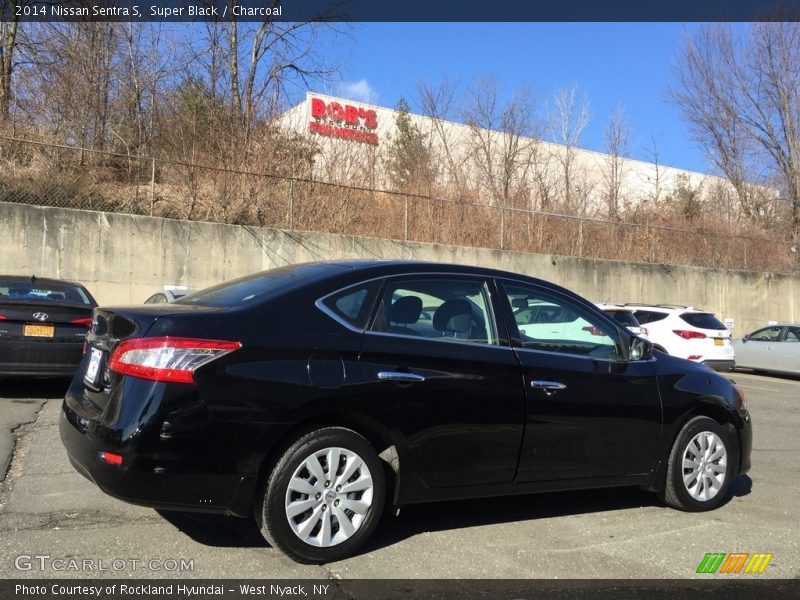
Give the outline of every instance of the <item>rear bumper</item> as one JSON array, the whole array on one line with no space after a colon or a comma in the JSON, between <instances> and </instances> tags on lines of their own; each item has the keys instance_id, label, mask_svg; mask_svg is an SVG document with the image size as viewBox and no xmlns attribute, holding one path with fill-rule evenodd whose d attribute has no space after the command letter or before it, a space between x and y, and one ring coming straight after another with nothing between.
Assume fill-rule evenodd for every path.
<instances>
[{"instance_id":1,"label":"rear bumper","mask_svg":"<svg viewBox=\"0 0 800 600\"><path fill-rule=\"evenodd\" d=\"M62 408L59 425L61 438L71 464L82 475L94 483L105 493L128 502L160 509L224 514L244 517L249 515L257 481L256 476L245 476L235 473L226 474L195 472L177 472L170 467L135 468L141 457L133 449L112 447L101 441L108 436L98 424L82 418L65 403ZM123 455L123 465L116 466L103 463L98 456L101 451Z\"/></svg>"},{"instance_id":2,"label":"rear bumper","mask_svg":"<svg viewBox=\"0 0 800 600\"><path fill-rule=\"evenodd\" d=\"M734 366L735 362L733 358L728 359L713 359L703 360L702 363L715 370L725 372L732 370Z\"/></svg>"},{"instance_id":3,"label":"rear bumper","mask_svg":"<svg viewBox=\"0 0 800 600\"><path fill-rule=\"evenodd\" d=\"M3 340L0 344L0 376L66 377L74 374L82 358L83 342L75 343L38 341L34 342Z\"/></svg>"}]
</instances>

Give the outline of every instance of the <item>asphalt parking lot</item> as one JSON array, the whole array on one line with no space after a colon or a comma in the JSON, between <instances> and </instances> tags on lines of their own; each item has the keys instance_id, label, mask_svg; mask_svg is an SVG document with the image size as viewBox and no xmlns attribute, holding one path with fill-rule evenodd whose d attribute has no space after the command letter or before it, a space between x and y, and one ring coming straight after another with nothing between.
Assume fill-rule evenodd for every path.
<instances>
[{"instance_id":1,"label":"asphalt parking lot","mask_svg":"<svg viewBox=\"0 0 800 600\"><path fill-rule=\"evenodd\" d=\"M70 467L58 437L58 414L66 382L0 382L0 578L82 577L325 578L691 578L706 552L767 552L775 555L762 577L800 578L800 522L797 509L800 472L800 380L738 373L732 377L744 387L754 422L753 466L749 475L736 479L733 499L716 512L697 514L683 513L663 507L655 496L633 489L602 490L423 505L404 508L399 516L387 518L362 553L354 558L322 566L297 565L266 545L249 520L165 512L129 505L106 496ZM55 570L55 559L93 561L93 572ZM4 456L13 458L5 478Z\"/></svg>"}]
</instances>

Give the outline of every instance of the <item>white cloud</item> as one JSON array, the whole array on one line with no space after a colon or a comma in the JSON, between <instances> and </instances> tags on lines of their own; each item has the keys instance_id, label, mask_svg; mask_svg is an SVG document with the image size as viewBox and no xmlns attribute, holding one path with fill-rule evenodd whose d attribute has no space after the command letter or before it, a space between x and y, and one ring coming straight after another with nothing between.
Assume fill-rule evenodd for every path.
<instances>
[{"instance_id":1,"label":"white cloud","mask_svg":"<svg viewBox=\"0 0 800 600\"><path fill-rule=\"evenodd\" d=\"M366 79L362 79L354 82L341 82L338 87L338 94L349 99L375 104L379 99L379 95L376 90L372 87Z\"/></svg>"}]
</instances>

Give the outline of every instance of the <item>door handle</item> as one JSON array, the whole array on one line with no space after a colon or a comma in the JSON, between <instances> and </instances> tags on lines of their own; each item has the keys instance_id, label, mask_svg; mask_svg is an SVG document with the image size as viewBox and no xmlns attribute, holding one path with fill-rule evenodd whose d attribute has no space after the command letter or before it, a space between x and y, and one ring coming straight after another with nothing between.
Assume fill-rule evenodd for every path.
<instances>
[{"instance_id":1,"label":"door handle","mask_svg":"<svg viewBox=\"0 0 800 600\"><path fill-rule=\"evenodd\" d=\"M558 382L542 380L532 380L531 383L531 387L538 389L542 389L553 392L551 391L563 390L567 388L565 384Z\"/></svg>"},{"instance_id":2,"label":"door handle","mask_svg":"<svg viewBox=\"0 0 800 600\"><path fill-rule=\"evenodd\" d=\"M382 371L377 374L378 380L406 382L424 382L426 377L414 373L406 372Z\"/></svg>"}]
</instances>

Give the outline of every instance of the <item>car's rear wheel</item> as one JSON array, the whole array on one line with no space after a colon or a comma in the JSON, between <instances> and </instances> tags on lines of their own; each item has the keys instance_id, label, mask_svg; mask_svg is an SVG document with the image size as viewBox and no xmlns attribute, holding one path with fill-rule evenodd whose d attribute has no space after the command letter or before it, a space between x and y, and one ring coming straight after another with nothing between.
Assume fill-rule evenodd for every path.
<instances>
[{"instance_id":1,"label":"car's rear wheel","mask_svg":"<svg viewBox=\"0 0 800 600\"><path fill-rule=\"evenodd\" d=\"M269 543L299 562L316 563L336 560L349 556L370 537L382 514L385 495L385 480L383 466L369 442L354 431L338 427L328 427L310 432L298 439L282 454L263 489L255 510L256 518L262 533Z\"/></svg>"},{"instance_id":2,"label":"car's rear wheel","mask_svg":"<svg viewBox=\"0 0 800 600\"><path fill-rule=\"evenodd\" d=\"M728 499L733 470L731 460L732 441L726 429L716 421L707 417L696 417L688 422L677 436L670 454L664 492L664 500L670 506L687 511L702 511L715 509Z\"/></svg>"}]
</instances>

